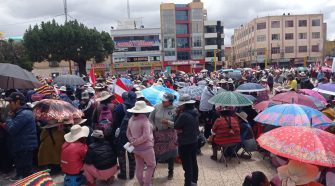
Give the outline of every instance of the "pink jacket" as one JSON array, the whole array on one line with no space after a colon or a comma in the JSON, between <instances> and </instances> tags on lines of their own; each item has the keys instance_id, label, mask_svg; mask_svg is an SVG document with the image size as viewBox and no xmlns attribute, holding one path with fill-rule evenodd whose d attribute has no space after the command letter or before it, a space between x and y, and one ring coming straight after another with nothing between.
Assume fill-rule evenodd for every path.
<instances>
[{"instance_id":1,"label":"pink jacket","mask_svg":"<svg viewBox=\"0 0 335 186\"><path fill-rule=\"evenodd\" d=\"M153 148L154 144L153 137L152 129L152 125L149 120L145 114L141 114L136 117L132 116L129 121L127 131L127 137L129 141L134 147L134 152L139 151L147 150L148 149Z\"/></svg>"}]
</instances>

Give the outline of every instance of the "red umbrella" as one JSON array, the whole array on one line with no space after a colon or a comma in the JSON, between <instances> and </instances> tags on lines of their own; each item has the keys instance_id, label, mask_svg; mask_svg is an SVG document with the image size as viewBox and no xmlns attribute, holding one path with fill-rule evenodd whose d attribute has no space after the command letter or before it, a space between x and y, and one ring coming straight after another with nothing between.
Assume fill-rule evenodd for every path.
<instances>
[{"instance_id":1,"label":"red umbrella","mask_svg":"<svg viewBox=\"0 0 335 186\"><path fill-rule=\"evenodd\" d=\"M264 110L269 107L279 104L280 104L280 103L270 100L266 101L263 101L255 105L254 104L254 109L258 112L260 112Z\"/></svg>"},{"instance_id":2,"label":"red umbrella","mask_svg":"<svg viewBox=\"0 0 335 186\"><path fill-rule=\"evenodd\" d=\"M271 98L271 100L283 103L289 103L287 104L293 103L308 106L315 109L319 109L318 108L312 100L306 96L301 94L299 94L293 91L291 91L287 92L278 94Z\"/></svg>"},{"instance_id":3,"label":"red umbrella","mask_svg":"<svg viewBox=\"0 0 335 186\"><path fill-rule=\"evenodd\" d=\"M299 161L306 163L328 167L335 167L335 135L316 128L305 127L297 126L284 126L270 131L260 136L257 140L260 146L274 154L291 159Z\"/></svg>"}]
</instances>

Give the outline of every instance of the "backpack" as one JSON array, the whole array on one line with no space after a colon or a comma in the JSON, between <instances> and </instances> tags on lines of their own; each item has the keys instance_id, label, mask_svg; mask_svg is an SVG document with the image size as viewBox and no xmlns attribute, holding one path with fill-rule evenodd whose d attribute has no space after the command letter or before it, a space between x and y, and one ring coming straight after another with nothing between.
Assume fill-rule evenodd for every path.
<instances>
[{"instance_id":1,"label":"backpack","mask_svg":"<svg viewBox=\"0 0 335 186\"><path fill-rule=\"evenodd\" d=\"M96 128L99 129L103 130L107 129L107 128L112 126L113 117L112 110L109 106L101 106L101 108L99 112L98 122Z\"/></svg>"}]
</instances>

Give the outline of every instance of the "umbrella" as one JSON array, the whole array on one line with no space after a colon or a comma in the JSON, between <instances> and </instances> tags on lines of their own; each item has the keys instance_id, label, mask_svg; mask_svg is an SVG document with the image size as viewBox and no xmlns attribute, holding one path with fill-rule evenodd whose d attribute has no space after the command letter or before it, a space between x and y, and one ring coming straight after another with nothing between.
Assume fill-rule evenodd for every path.
<instances>
[{"instance_id":1,"label":"umbrella","mask_svg":"<svg viewBox=\"0 0 335 186\"><path fill-rule=\"evenodd\" d=\"M206 86L207 84L206 80L202 80L196 83L198 84L196 85L201 86Z\"/></svg>"},{"instance_id":2,"label":"umbrella","mask_svg":"<svg viewBox=\"0 0 335 186\"><path fill-rule=\"evenodd\" d=\"M62 122L66 121L73 122L73 120L81 118L84 115L82 111L74 107L74 106L67 102L60 100L46 99L44 99L40 101L34 106L34 112L36 120L40 120L45 121L54 120L57 122Z\"/></svg>"},{"instance_id":3,"label":"umbrella","mask_svg":"<svg viewBox=\"0 0 335 186\"><path fill-rule=\"evenodd\" d=\"M326 84L320 84L315 88L312 90L318 91L316 92L323 93L329 95L334 95L335 97L335 83L328 83Z\"/></svg>"},{"instance_id":4,"label":"umbrella","mask_svg":"<svg viewBox=\"0 0 335 186\"><path fill-rule=\"evenodd\" d=\"M323 103L327 103L327 100L320 94L316 91L315 90L307 89L302 89L298 90L300 92L298 93L302 93L308 95L309 95L323 102Z\"/></svg>"},{"instance_id":5,"label":"umbrella","mask_svg":"<svg viewBox=\"0 0 335 186\"><path fill-rule=\"evenodd\" d=\"M307 71L307 67L298 67L297 70L302 72L303 71Z\"/></svg>"},{"instance_id":6,"label":"umbrella","mask_svg":"<svg viewBox=\"0 0 335 186\"><path fill-rule=\"evenodd\" d=\"M295 104L279 104L281 105L276 105L268 108L263 111L257 115L254 119L256 121L264 124L268 124L276 126L310 126L314 127L323 128L334 124L328 117L321 112L312 108L306 106Z\"/></svg>"},{"instance_id":7,"label":"umbrella","mask_svg":"<svg viewBox=\"0 0 335 186\"><path fill-rule=\"evenodd\" d=\"M69 85L71 86L84 85L85 83L85 81L80 77L76 75L62 75L60 76L59 76L54 79L53 83L58 85L61 86Z\"/></svg>"},{"instance_id":8,"label":"umbrella","mask_svg":"<svg viewBox=\"0 0 335 186\"><path fill-rule=\"evenodd\" d=\"M242 94L237 92L228 91L224 91L214 96L208 100L209 103L222 106L246 106L254 104L252 102Z\"/></svg>"},{"instance_id":9,"label":"umbrella","mask_svg":"<svg viewBox=\"0 0 335 186\"><path fill-rule=\"evenodd\" d=\"M121 81L127 86L129 86L133 84L131 80L126 78L120 78Z\"/></svg>"},{"instance_id":10,"label":"umbrella","mask_svg":"<svg viewBox=\"0 0 335 186\"><path fill-rule=\"evenodd\" d=\"M263 101L255 105L254 104L254 109L259 112L264 110L269 107L279 104L279 103L274 101L268 100L267 101Z\"/></svg>"},{"instance_id":11,"label":"umbrella","mask_svg":"<svg viewBox=\"0 0 335 186\"><path fill-rule=\"evenodd\" d=\"M313 101L306 96L301 94L299 94L293 91L291 91L287 92L278 94L271 98L271 100L283 103L293 103L308 106L315 109L318 109L316 105L315 105Z\"/></svg>"},{"instance_id":12,"label":"umbrella","mask_svg":"<svg viewBox=\"0 0 335 186\"><path fill-rule=\"evenodd\" d=\"M246 98L253 102L257 100L257 98L251 95L245 95L243 94Z\"/></svg>"},{"instance_id":13,"label":"umbrella","mask_svg":"<svg viewBox=\"0 0 335 186\"><path fill-rule=\"evenodd\" d=\"M40 82L32 73L27 71L16 65L11 64L7 63L0 63L0 88L7 90L10 89L33 89L42 86Z\"/></svg>"},{"instance_id":14,"label":"umbrella","mask_svg":"<svg viewBox=\"0 0 335 186\"><path fill-rule=\"evenodd\" d=\"M241 71L237 70L232 71L234 72L228 72L228 77L236 80L240 80L242 77Z\"/></svg>"},{"instance_id":15,"label":"umbrella","mask_svg":"<svg viewBox=\"0 0 335 186\"><path fill-rule=\"evenodd\" d=\"M322 69L321 70L325 72L330 72L331 74L332 70L330 67L324 67L326 66L322 67Z\"/></svg>"},{"instance_id":16,"label":"umbrella","mask_svg":"<svg viewBox=\"0 0 335 186\"><path fill-rule=\"evenodd\" d=\"M203 92L204 88L204 86L188 86L183 88L177 91L180 95L184 94L188 94L190 95L192 99L200 100L202 92Z\"/></svg>"},{"instance_id":17,"label":"umbrella","mask_svg":"<svg viewBox=\"0 0 335 186\"><path fill-rule=\"evenodd\" d=\"M218 71L222 73L229 72L233 72L235 70L233 69L221 69Z\"/></svg>"},{"instance_id":18,"label":"umbrella","mask_svg":"<svg viewBox=\"0 0 335 186\"><path fill-rule=\"evenodd\" d=\"M257 92L267 90L259 84L255 83L246 83L244 84L243 84L237 87L236 91L239 92Z\"/></svg>"},{"instance_id":19,"label":"umbrella","mask_svg":"<svg viewBox=\"0 0 335 186\"><path fill-rule=\"evenodd\" d=\"M168 88L161 86L151 86L151 87L144 89L141 91L144 97L153 105L155 105L162 102L162 98L165 93L170 93L176 96L178 98L174 101L178 101L179 97L179 93L169 88Z\"/></svg>"},{"instance_id":20,"label":"umbrella","mask_svg":"<svg viewBox=\"0 0 335 186\"><path fill-rule=\"evenodd\" d=\"M318 99L314 97L307 95L305 96L307 97L311 100L312 100L315 105L316 105L318 110L322 110L322 109L326 108L326 105Z\"/></svg>"},{"instance_id":21,"label":"umbrella","mask_svg":"<svg viewBox=\"0 0 335 186\"><path fill-rule=\"evenodd\" d=\"M328 167L335 167L335 135L315 128L305 127L301 127L287 126L274 129L260 136L257 140L260 146L274 154L291 159L311 164Z\"/></svg>"}]
</instances>

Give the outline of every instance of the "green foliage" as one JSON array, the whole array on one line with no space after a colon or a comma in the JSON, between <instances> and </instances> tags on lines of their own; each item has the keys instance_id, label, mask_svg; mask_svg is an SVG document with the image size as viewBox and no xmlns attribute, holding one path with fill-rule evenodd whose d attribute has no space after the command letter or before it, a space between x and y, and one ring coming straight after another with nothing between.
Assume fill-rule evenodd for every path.
<instances>
[{"instance_id":1,"label":"green foliage","mask_svg":"<svg viewBox=\"0 0 335 186\"><path fill-rule=\"evenodd\" d=\"M36 25L27 29L24 35L24 45L31 60L36 61L42 61L47 60L51 61L72 60L78 63L81 74L86 74L85 70L86 66L86 61L93 59L99 62L103 61L107 56L113 52L114 47L113 42L110 36L107 32L99 32L95 29L89 29L84 25L76 21L70 21L62 25L59 24L54 20L50 22L42 22L40 26Z\"/></svg>"},{"instance_id":2,"label":"green foliage","mask_svg":"<svg viewBox=\"0 0 335 186\"><path fill-rule=\"evenodd\" d=\"M15 42L12 40L8 40L10 41L0 41L0 63L9 63L17 65L29 71L31 71L33 66L33 62L28 58L25 48L22 42Z\"/></svg>"}]
</instances>

